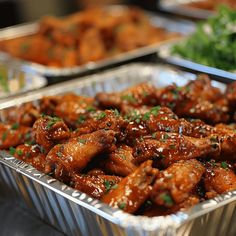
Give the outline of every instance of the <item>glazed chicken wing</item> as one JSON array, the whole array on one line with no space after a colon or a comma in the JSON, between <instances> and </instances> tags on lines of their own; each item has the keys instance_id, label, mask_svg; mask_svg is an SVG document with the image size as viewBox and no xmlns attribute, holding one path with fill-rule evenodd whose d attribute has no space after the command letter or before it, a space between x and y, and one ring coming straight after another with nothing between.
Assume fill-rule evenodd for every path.
<instances>
[{"instance_id":1,"label":"glazed chicken wing","mask_svg":"<svg viewBox=\"0 0 236 236\"><path fill-rule=\"evenodd\" d=\"M46 160L45 172L48 173L54 171L55 176L59 178L70 175L73 172L79 172L86 167L89 162L97 155L108 150L113 145L115 141L114 137L116 132L112 131L99 130L89 134L82 135L76 138L70 138L67 142L63 144L59 144L53 147L47 155Z\"/></svg>"},{"instance_id":2,"label":"glazed chicken wing","mask_svg":"<svg viewBox=\"0 0 236 236\"><path fill-rule=\"evenodd\" d=\"M156 103L155 96L155 90L154 88L151 84L147 83L143 83L127 89L121 92L117 93L98 93L95 98L98 102L99 106L103 108L116 108L121 111L124 110L126 106L137 107L143 105L149 105L154 104Z\"/></svg>"},{"instance_id":3,"label":"glazed chicken wing","mask_svg":"<svg viewBox=\"0 0 236 236\"><path fill-rule=\"evenodd\" d=\"M159 172L155 183L152 190L151 199L158 205L167 207L171 207L184 201L192 195L192 191L200 181L202 176L205 171L204 166L198 161L194 159L184 161L182 160L169 166L166 170Z\"/></svg>"},{"instance_id":4,"label":"glazed chicken wing","mask_svg":"<svg viewBox=\"0 0 236 236\"><path fill-rule=\"evenodd\" d=\"M236 188L236 176L234 172L230 169L230 165L225 162L218 163L212 162L213 163L208 163L206 167L206 172L204 176L204 181L206 192L206 197L208 198L212 198L219 194L225 193L231 190L235 190Z\"/></svg>"},{"instance_id":5,"label":"glazed chicken wing","mask_svg":"<svg viewBox=\"0 0 236 236\"><path fill-rule=\"evenodd\" d=\"M75 174L72 179L71 186L80 191L86 193L91 196L95 198L100 198L111 189L116 187L118 182L120 182L121 178L116 176L106 175L105 174L101 175L93 175L87 174L89 175L83 175Z\"/></svg>"},{"instance_id":6,"label":"glazed chicken wing","mask_svg":"<svg viewBox=\"0 0 236 236\"><path fill-rule=\"evenodd\" d=\"M217 137L195 138L177 134L175 133L160 132L156 132L152 137L141 140L134 148L134 163L138 164L139 163L151 159L158 160L162 166L166 167L177 161L182 160L186 160L195 158L204 157L208 155L217 155L220 150L220 146Z\"/></svg>"},{"instance_id":7,"label":"glazed chicken wing","mask_svg":"<svg viewBox=\"0 0 236 236\"><path fill-rule=\"evenodd\" d=\"M134 158L132 154L133 150L132 148L126 145L122 144L123 145L118 146L118 148L112 153L108 155L108 158L103 161L102 162L102 167L109 173L114 174L120 176L124 176L124 177L134 172L137 167L137 166L132 163L132 162Z\"/></svg>"},{"instance_id":8,"label":"glazed chicken wing","mask_svg":"<svg viewBox=\"0 0 236 236\"><path fill-rule=\"evenodd\" d=\"M101 200L105 203L116 208L119 208L129 213L133 213L138 210L138 209L146 200L150 195L152 188L151 184L152 184L157 174L158 170L153 168L152 167L152 161L147 161L138 167L133 173L122 179L115 189L111 189L108 193L103 196Z\"/></svg>"},{"instance_id":9,"label":"glazed chicken wing","mask_svg":"<svg viewBox=\"0 0 236 236\"><path fill-rule=\"evenodd\" d=\"M32 139L31 132L31 128L29 127L23 126L19 126L18 122L10 125L11 124L6 124L0 123L0 149L9 149L10 147L14 147L25 142L33 140Z\"/></svg>"},{"instance_id":10,"label":"glazed chicken wing","mask_svg":"<svg viewBox=\"0 0 236 236\"><path fill-rule=\"evenodd\" d=\"M10 123L17 123L21 125L31 127L35 121L40 115L40 113L39 108L34 105L31 103L26 103L18 107L10 108L2 110L1 111L1 118L4 122L6 120Z\"/></svg>"},{"instance_id":11,"label":"glazed chicken wing","mask_svg":"<svg viewBox=\"0 0 236 236\"><path fill-rule=\"evenodd\" d=\"M36 121L33 126L33 132L36 143L43 147L46 151L47 152L56 144L65 142L66 140L70 138L70 133L69 129L63 121L62 119L57 117L44 116L36 120Z\"/></svg>"},{"instance_id":12,"label":"glazed chicken wing","mask_svg":"<svg viewBox=\"0 0 236 236\"><path fill-rule=\"evenodd\" d=\"M14 153L14 156L18 159L22 160L36 168L36 169L40 171L44 171L45 165L46 155L43 148L42 147L38 145L23 144L18 146L16 147L18 148L9 150Z\"/></svg>"}]
</instances>

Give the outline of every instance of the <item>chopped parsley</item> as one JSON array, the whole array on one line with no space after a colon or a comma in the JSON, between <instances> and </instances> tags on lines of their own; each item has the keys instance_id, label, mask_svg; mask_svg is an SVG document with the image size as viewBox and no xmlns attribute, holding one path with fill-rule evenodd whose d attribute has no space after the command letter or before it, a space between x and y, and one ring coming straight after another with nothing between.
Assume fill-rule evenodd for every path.
<instances>
[{"instance_id":1,"label":"chopped parsley","mask_svg":"<svg viewBox=\"0 0 236 236\"><path fill-rule=\"evenodd\" d=\"M210 138L210 141L213 142L218 142L217 137L214 137L214 136Z\"/></svg>"},{"instance_id":2,"label":"chopped parsley","mask_svg":"<svg viewBox=\"0 0 236 236\"><path fill-rule=\"evenodd\" d=\"M55 117L50 117L48 123L47 121L46 129L49 129L53 127L57 122L61 121L61 118Z\"/></svg>"},{"instance_id":3,"label":"chopped parsley","mask_svg":"<svg viewBox=\"0 0 236 236\"><path fill-rule=\"evenodd\" d=\"M225 162L221 162L221 167L225 169L229 168L228 167L228 164Z\"/></svg>"},{"instance_id":4,"label":"chopped parsley","mask_svg":"<svg viewBox=\"0 0 236 236\"><path fill-rule=\"evenodd\" d=\"M87 112L95 112L96 110L96 108L92 106L88 106L86 109Z\"/></svg>"},{"instance_id":5,"label":"chopped parsley","mask_svg":"<svg viewBox=\"0 0 236 236\"><path fill-rule=\"evenodd\" d=\"M77 120L77 124L79 125L83 123L86 119L85 115L80 115L78 119Z\"/></svg>"},{"instance_id":6,"label":"chopped parsley","mask_svg":"<svg viewBox=\"0 0 236 236\"><path fill-rule=\"evenodd\" d=\"M170 149L175 149L177 147L173 144L172 144L170 145L169 146Z\"/></svg>"},{"instance_id":7,"label":"chopped parsley","mask_svg":"<svg viewBox=\"0 0 236 236\"><path fill-rule=\"evenodd\" d=\"M120 202L119 204L118 202L118 207L123 210L124 208L125 210L126 204L125 202Z\"/></svg>"},{"instance_id":8,"label":"chopped parsley","mask_svg":"<svg viewBox=\"0 0 236 236\"><path fill-rule=\"evenodd\" d=\"M119 187L117 186L119 185L115 184L110 188L113 189L117 189Z\"/></svg>"},{"instance_id":9,"label":"chopped parsley","mask_svg":"<svg viewBox=\"0 0 236 236\"><path fill-rule=\"evenodd\" d=\"M129 94L121 96L121 99L127 101L131 103L135 103L136 101L135 97L131 94Z\"/></svg>"},{"instance_id":10,"label":"chopped parsley","mask_svg":"<svg viewBox=\"0 0 236 236\"><path fill-rule=\"evenodd\" d=\"M126 160L126 155L122 154L118 154L120 155L118 156L124 160Z\"/></svg>"},{"instance_id":11,"label":"chopped parsley","mask_svg":"<svg viewBox=\"0 0 236 236\"><path fill-rule=\"evenodd\" d=\"M78 142L81 144L85 144L86 142L86 140L84 139L78 138Z\"/></svg>"},{"instance_id":12,"label":"chopped parsley","mask_svg":"<svg viewBox=\"0 0 236 236\"><path fill-rule=\"evenodd\" d=\"M19 128L19 124L18 123L14 123L13 125L12 123L11 129L13 130L17 130Z\"/></svg>"},{"instance_id":13,"label":"chopped parsley","mask_svg":"<svg viewBox=\"0 0 236 236\"><path fill-rule=\"evenodd\" d=\"M103 183L105 187L106 192L110 191L111 187L112 187L112 183L110 181L106 180L103 182Z\"/></svg>"},{"instance_id":14,"label":"chopped parsley","mask_svg":"<svg viewBox=\"0 0 236 236\"><path fill-rule=\"evenodd\" d=\"M23 151L21 150L16 150L17 155L19 155L19 156L23 155Z\"/></svg>"},{"instance_id":15,"label":"chopped parsley","mask_svg":"<svg viewBox=\"0 0 236 236\"><path fill-rule=\"evenodd\" d=\"M2 141L4 142L6 139L8 134L7 131L4 131L2 135Z\"/></svg>"},{"instance_id":16,"label":"chopped parsley","mask_svg":"<svg viewBox=\"0 0 236 236\"><path fill-rule=\"evenodd\" d=\"M106 113L104 112L100 112L95 118L98 120L100 120L106 117Z\"/></svg>"},{"instance_id":17,"label":"chopped parsley","mask_svg":"<svg viewBox=\"0 0 236 236\"><path fill-rule=\"evenodd\" d=\"M159 112L160 108L160 106L156 106L156 107L151 108L149 112L147 112L143 115L142 120L147 121L145 120L149 120L151 115L157 116Z\"/></svg>"},{"instance_id":18,"label":"chopped parsley","mask_svg":"<svg viewBox=\"0 0 236 236\"><path fill-rule=\"evenodd\" d=\"M118 110L116 109L113 110L113 111L116 117L117 115L117 118L120 114Z\"/></svg>"},{"instance_id":19,"label":"chopped parsley","mask_svg":"<svg viewBox=\"0 0 236 236\"><path fill-rule=\"evenodd\" d=\"M9 150L10 155L15 155L16 149L14 147L10 147Z\"/></svg>"},{"instance_id":20,"label":"chopped parsley","mask_svg":"<svg viewBox=\"0 0 236 236\"><path fill-rule=\"evenodd\" d=\"M164 193L160 195L160 198L164 201L167 206L172 206L174 203L172 198L168 193Z\"/></svg>"},{"instance_id":21,"label":"chopped parsley","mask_svg":"<svg viewBox=\"0 0 236 236\"><path fill-rule=\"evenodd\" d=\"M58 157L62 158L63 156L63 154L59 151L56 153Z\"/></svg>"}]
</instances>

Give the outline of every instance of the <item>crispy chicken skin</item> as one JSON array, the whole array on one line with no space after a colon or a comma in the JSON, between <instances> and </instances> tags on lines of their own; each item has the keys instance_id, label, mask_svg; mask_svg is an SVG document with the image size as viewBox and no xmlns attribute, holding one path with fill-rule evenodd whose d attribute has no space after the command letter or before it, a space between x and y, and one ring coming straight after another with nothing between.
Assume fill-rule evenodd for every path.
<instances>
[{"instance_id":1,"label":"crispy chicken skin","mask_svg":"<svg viewBox=\"0 0 236 236\"><path fill-rule=\"evenodd\" d=\"M230 169L230 165L225 162L219 163L211 162L213 163L208 163L206 167L206 171L204 177L204 181L206 192L206 197L208 198L212 198L219 194L225 193L231 190L235 190L236 188L236 176L233 170Z\"/></svg>"},{"instance_id":2,"label":"crispy chicken skin","mask_svg":"<svg viewBox=\"0 0 236 236\"><path fill-rule=\"evenodd\" d=\"M165 167L166 167L177 161L182 160L186 160L195 158L204 157L208 155L215 155L220 152L219 148L220 148L218 139L215 136L213 140L211 137L203 138L195 138L177 134L175 133L160 132L156 132L152 137L141 140L134 148L134 152L133 154L135 158L133 162L137 164L144 161L151 159L158 160Z\"/></svg>"},{"instance_id":3,"label":"crispy chicken skin","mask_svg":"<svg viewBox=\"0 0 236 236\"><path fill-rule=\"evenodd\" d=\"M122 179L115 189L111 189L108 193L103 196L101 200L105 203L116 208L119 208L129 213L133 213L138 210L138 209L145 201L150 195L152 189L151 185L155 178L157 174L158 170L153 168L152 167L152 161L149 160L138 167L133 173Z\"/></svg>"},{"instance_id":4,"label":"crispy chicken skin","mask_svg":"<svg viewBox=\"0 0 236 236\"><path fill-rule=\"evenodd\" d=\"M153 187L151 195L151 199L158 205L167 207L171 207L176 204L182 203L185 200L192 195L192 191L200 181L202 176L205 171L204 166L198 161L194 159L184 161L182 160L169 166L167 169L158 173L157 179Z\"/></svg>"},{"instance_id":5,"label":"crispy chicken skin","mask_svg":"<svg viewBox=\"0 0 236 236\"><path fill-rule=\"evenodd\" d=\"M17 147L14 152L14 156L18 159L22 160L29 164L30 164L40 171L44 171L45 166L45 162L46 156L45 151L43 148L36 144L34 145L26 144L22 144L18 146Z\"/></svg>"},{"instance_id":6,"label":"crispy chicken skin","mask_svg":"<svg viewBox=\"0 0 236 236\"><path fill-rule=\"evenodd\" d=\"M100 153L108 151L115 142L115 132L110 130L107 131L103 130L99 130L89 134L82 135L76 138L70 138L67 142L63 144L59 144L53 147L47 155L46 160L45 172L48 173L54 171L55 176L59 178L64 175L70 175L70 173L75 171L79 172L85 168L90 161Z\"/></svg>"},{"instance_id":7,"label":"crispy chicken skin","mask_svg":"<svg viewBox=\"0 0 236 236\"><path fill-rule=\"evenodd\" d=\"M17 123L24 126L28 126L31 127L37 118L40 117L40 113L39 108L34 105L31 103L25 103L25 104L18 106L20 107L9 108L1 111L1 119L6 120L10 123Z\"/></svg>"},{"instance_id":8,"label":"crispy chicken skin","mask_svg":"<svg viewBox=\"0 0 236 236\"><path fill-rule=\"evenodd\" d=\"M126 145L122 144L123 145L118 146L116 150L110 154L108 156L103 162L102 160L102 166L106 171L106 172L120 176L124 176L124 177L134 172L137 167L137 166L132 163L132 162L134 158L132 154L133 150L132 148Z\"/></svg>"},{"instance_id":9,"label":"crispy chicken skin","mask_svg":"<svg viewBox=\"0 0 236 236\"><path fill-rule=\"evenodd\" d=\"M58 116L64 120L68 126L72 127L76 127L80 122L83 117L83 119L89 114L87 114L89 110L92 106L93 108L94 99L92 98L80 96L73 94L65 94L67 95L59 96L55 96L44 98L41 102L41 112L48 115Z\"/></svg>"},{"instance_id":10,"label":"crispy chicken skin","mask_svg":"<svg viewBox=\"0 0 236 236\"><path fill-rule=\"evenodd\" d=\"M137 107L141 106L142 105L152 105L156 103L155 98L155 90L153 86L151 84L147 83L142 83L140 84L135 86L127 89L121 92L115 93L98 93L95 98L98 102L99 106L103 108L116 108L121 111L126 110L126 106Z\"/></svg>"},{"instance_id":11,"label":"crispy chicken skin","mask_svg":"<svg viewBox=\"0 0 236 236\"><path fill-rule=\"evenodd\" d=\"M75 174L72 179L71 186L80 191L86 193L91 196L95 198L100 198L107 192L111 189L116 187L118 182L120 182L121 178L117 176L107 175L103 174L95 175L90 175L92 174L85 175Z\"/></svg>"},{"instance_id":12,"label":"crispy chicken skin","mask_svg":"<svg viewBox=\"0 0 236 236\"><path fill-rule=\"evenodd\" d=\"M28 141L32 140L31 133L31 128L29 127L23 126L19 126L19 124L18 123L10 124L6 124L0 123L0 149L9 149L10 147L14 147L27 141Z\"/></svg>"},{"instance_id":13,"label":"crispy chicken skin","mask_svg":"<svg viewBox=\"0 0 236 236\"><path fill-rule=\"evenodd\" d=\"M65 142L66 140L70 138L70 133L69 129L62 119L61 119L57 117L44 116L38 119L37 119L33 126L33 132L36 143L43 147L47 152L56 144Z\"/></svg>"}]
</instances>

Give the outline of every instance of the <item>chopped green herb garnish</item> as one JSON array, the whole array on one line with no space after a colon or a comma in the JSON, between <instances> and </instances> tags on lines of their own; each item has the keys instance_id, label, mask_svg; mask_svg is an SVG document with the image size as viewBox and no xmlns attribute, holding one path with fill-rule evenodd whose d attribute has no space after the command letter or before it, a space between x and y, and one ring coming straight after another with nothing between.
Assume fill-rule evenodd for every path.
<instances>
[{"instance_id":1,"label":"chopped green herb garnish","mask_svg":"<svg viewBox=\"0 0 236 236\"><path fill-rule=\"evenodd\" d=\"M152 136L152 138L156 138L156 133L153 133Z\"/></svg>"},{"instance_id":2,"label":"chopped green herb garnish","mask_svg":"<svg viewBox=\"0 0 236 236\"><path fill-rule=\"evenodd\" d=\"M2 135L2 141L4 142L6 139L8 134L7 131L4 131Z\"/></svg>"},{"instance_id":3,"label":"chopped green herb garnish","mask_svg":"<svg viewBox=\"0 0 236 236\"><path fill-rule=\"evenodd\" d=\"M135 97L131 94L126 94L128 95L124 95L120 98L123 100L125 100L131 103L135 103L136 101Z\"/></svg>"},{"instance_id":4,"label":"chopped green herb garnish","mask_svg":"<svg viewBox=\"0 0 236 236\"><path fill-rule=\"evenodd\" d=\"M221 167L225 169L229 168L228 167L228 164L225 162L221 162Z\"/></svg>"},{"instance_id":5,"label":"chopped green herb garnish","mask_svg":"<svg viewBox=\"0 0 236 236\"><path fill-rule=\"evenodd\" d=\"M160 198L164 201L167 206L172 206L174 203L172 198L169 194L165 193L164 193L160 195Z\"/></svg>"},{"instance_id":6,"label":"chopped green herb garnish","mask_svg":"<svg viewBox=\"0 0 236 236\"><path fill-rule=\"evenodd\" d=\"M145 121L150 119L150 117L151 113L149 112L147 112L143 115L142 120L144 120Z\"/></svg>"},{"instance_id":7,"label":"chopped green herb garnish","mask_svg":"<svg viewBox=\"0 0 236 236\"><path fill-rule=\"evenodd\" d=\"M117 186L119 185L115 184L110 188L113 189L117 189L119 187Z\"/></svg>"},{"instance_id":8,"label":"chopped green herb garnish","mask_svg":"<svg viewBox=\"0 0 236 236\"><path fill-rule=\"evenodd\" d=\"M62 153L58 151L57 153L56 153L58 157L62 158L63 156L63 154Z\"/></svg>"},{"instance_id":9,"label":"chopped green herb garnish","mask_svg":"<svg viewBox=\"0 0 236 236\"><path fill-rule=\"evenodd\" d=\"M142 95L145 97L146 97L150 94L146 91L143 91Z\"/></svg>"},{"instance_id":10,"label":"chopped green herb garnish","mask_svg":"<svg viewBox=\"0 0 236 236\"><path fill-rule=\"evenodd\" d=\"M118 110L116 109L113 110L113 111L116 117L117 115L117 118L120 114Z\"/></svg>"},{"instance_id":11,"label":"chopped green herb garnish","mask_svg":"<svg viewBox=\"0 0 236 236\"><path fill-rule=\"evenodd\" d=\"M9 150L10 155L15 155L16 149L14 147L10 147Z\"/></svg>"},{"instance_id":12,"label":"chopped green herb garnish","mask_svg":"<svg viewBox=\"0 0 236 236\"><path fill-rule=\"evenodd\" d=\"M14 123L13 125L12 123L11 129L13 130L17 130L19 128L19 124L18 123Z\"/></svg>"},{"instance_id":13,"label":"chopped green herb garnish","mask_svg":"<svg viewBox=\"0 0 236 236\"><path fill-rule=\"evenodd\" d=\"M84 139L78 138L78 142L82 144L85 144L86 142L86 140Z\"/></svg>"},{"instance_id":14,"label":"chopped green herb garnish","mask_svg":"<svg viewBox=\"0 0 236 236\"><path fill-rule=\"evenodd\" d=\"M217 137L211 137L210 140L212 142L218 142Z\"/></svg>"},{"instance_id":15,"label":"chopped green herb garnish","mask_svg":"<svg viewBox=\"0 0 236 236\"><path fill-rule=\"evenodd\" d=\"M124 160L126 160L126 155L122 154L119 154L119 158L120 157Z\"/></svg>"},{"instance_id":16,"label":"chopped green herb garnish","mask_svg":"<svg viewBox=\"0 0 236 236\"><path fill-rule=\"evenodd\" d=\"M118 202L118 207L123 210L124 208L125 210L126 204L125 202L120 202L119 204Z\"/></svg>"},{"instance_id":17,"label":"chopped green herb garnish","mask_svg":"<svg viewBox=\"0 0 236 236\"><path fill-rule=\"evenodd\" d=\"M175 149L177 147L173 144L172 144L170 145L169 146L170 149Z\"/></svg>"},{"instance_id":18,"label":"chopped green herb garnish","mask_svg":"<svg viewBox=\"0 0 236 236\"><path fill-rule=\"evenodd\" d=\"M77 121L78 126L79 125L83 123L86 119L85 115L80 115Z\"/></svg>"},{"instance_id":19,"label":"chopped green herb garnish","mask_svg":"<svg viewBox=\"0 0 236 236\"><path fill-rule=\"evenodd\" d=\"M110 191L112 185L110 181L106 180L105 180L103 184L104 184L106 191L106 192Z\"/></svg>"},{"instance_id":20,"label":"chopped green herb garnish","mask_svg":"<svg viewBox=\"0 0 236 236\"><path fill-rule=\"evenodd\" d=\"M16 152L20 157L23 153L23 151L21 150L16 150Z\"/></svg>"},{"instance_id":21,"label":"chopped green herb garnish","mask_svg":"<svg viewBox=\"0 0 236 236\"><path fill-rule=\"evenodd\" d=\"M57 122L61 121L61 118L55 117L49 117L49 121L47 122L46 129L49 129L53 127L53 124L54 126Z\"/></svg>"},{"instance_id":22,"label":"chopped green herb garnish","mask_svg":"<svg viewBox=\"0 0 236 236\"><path fill-rule=\"evenodd\" d=\"M96 108L92 106L88 106L86 109L87 112L95 112L96 110Z\"/></svg>"},{"instance_id":23,"label":"chopped green herb garnish","mask_svg":"<svg viewBox=\"0 0 236 236\"><path fill-rule=\"evenodd\" d=\"M100 120L106 117L106 113L104 112L100 112L96 117L97 120Z\"/></svg>"}]
</instances>

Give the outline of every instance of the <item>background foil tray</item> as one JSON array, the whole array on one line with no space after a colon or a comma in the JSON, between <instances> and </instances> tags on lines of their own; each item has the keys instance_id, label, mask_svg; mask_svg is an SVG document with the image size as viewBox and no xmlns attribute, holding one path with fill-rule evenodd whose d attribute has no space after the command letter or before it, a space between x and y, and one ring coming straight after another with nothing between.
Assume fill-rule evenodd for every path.
<instances>
[{"instance_id":1,"label":"background foil tray","mask_svg":"<svg viewBox=\"0 0 236 236\"><path fill-rule=\"evenodd\" d=\"M158 50L158 57L163 61L168 63L182 68L187 69L192 72L205 73L206 73L212 76L212 78L220 82L225 83L230 83L236 80L236 73L223 70L208 66L191 61L187 59L185 59L177 55L173 55L171 52L171 48L176 44L181 42L181 40L176 40L175 42L167 43L161 46Z\"/></svg>"},{"instance_id":2,"label":"background foil tray","mask_svg":"<svg viewBox=\"0 0 236 236\"><path fill-rule=\"evenodd\" d=\"M0 151L0 180L7 187L13 190L15 196L20 196L24 203L35 210L43 219L69 235L112 235L121 236L125 235L129 236L180 235L178 236L187 235L195 236L204 235L236 235L236 229L235 224L236 216L236 191L232 191L228 193L198 204L186 212L179 212L175 214L163 217L154 217L150 218L142 216L134 216L108 206L99 201L92 198L85 194L73 189L54 179L36 170L28 164L18 160L3 151ZM92 96L99 91L110 91L121 90L135 84L145 81L149 81L160 87L176 82L179 86L183 85L191 79L195 78L194 74L187 73L178 71L168 66L144 64L130 64L113 70L77 80L70 81L42 89L17 98L0 103L0 110L8 107L21 104L30 101L35 101L46 95L62 94L69 91L84 95ZM216 81L214 85L224 90L226 86Z\"/></svg>"},{"instance_id":3,"label":"background foil tray","mask_svg":"<svg viewBox=\"0 0 236 236\"><path fill-rule=\"evenodd\" d=\"M199 1L201 0L159 0L158 4L158 8L163 11L166 12L177 15L185 16L186 17L193 18L197 19L204 20L213 15L214 13L213 11L197 8L192 7L188 6L185 6L183 5L189 3Z\"/></svg>"},{"instance_id":4,"label":"background foil tray","mask_svg":"<svg viewBox=\"0 0 236 236\"><path fill-rule=\"evenodd\" d=\"M158 47L163 43L168 41L172 41L174 39L170 39L155 44L139 48L131 51L125 52L116 56L105 59L95 62L90 62L86 64L74 67L66 68L56 68L45 66L40 64L27 61L13 57L7 53L0 51L0 59L5 61L10 65L21 67L27 70L32 70L45 76L50 77L72 77L76 75L88 72L88 71L100 69L107 66L110 66L130 60L155 53ZM195 24L189 21L177 19L169 19L161 15L151 14L153 13L145 12L154 26L163 28L170 32L179 32L184 36L188 35L193 32L195 28ZM11 39L19 37L33 34L37 31L39 27L38 23L31 23L10 27L0 30L0 40ZM112 6L107 9L113 11L122 11L128 8L124 6Z\"/></svg>"}]
</instances>

